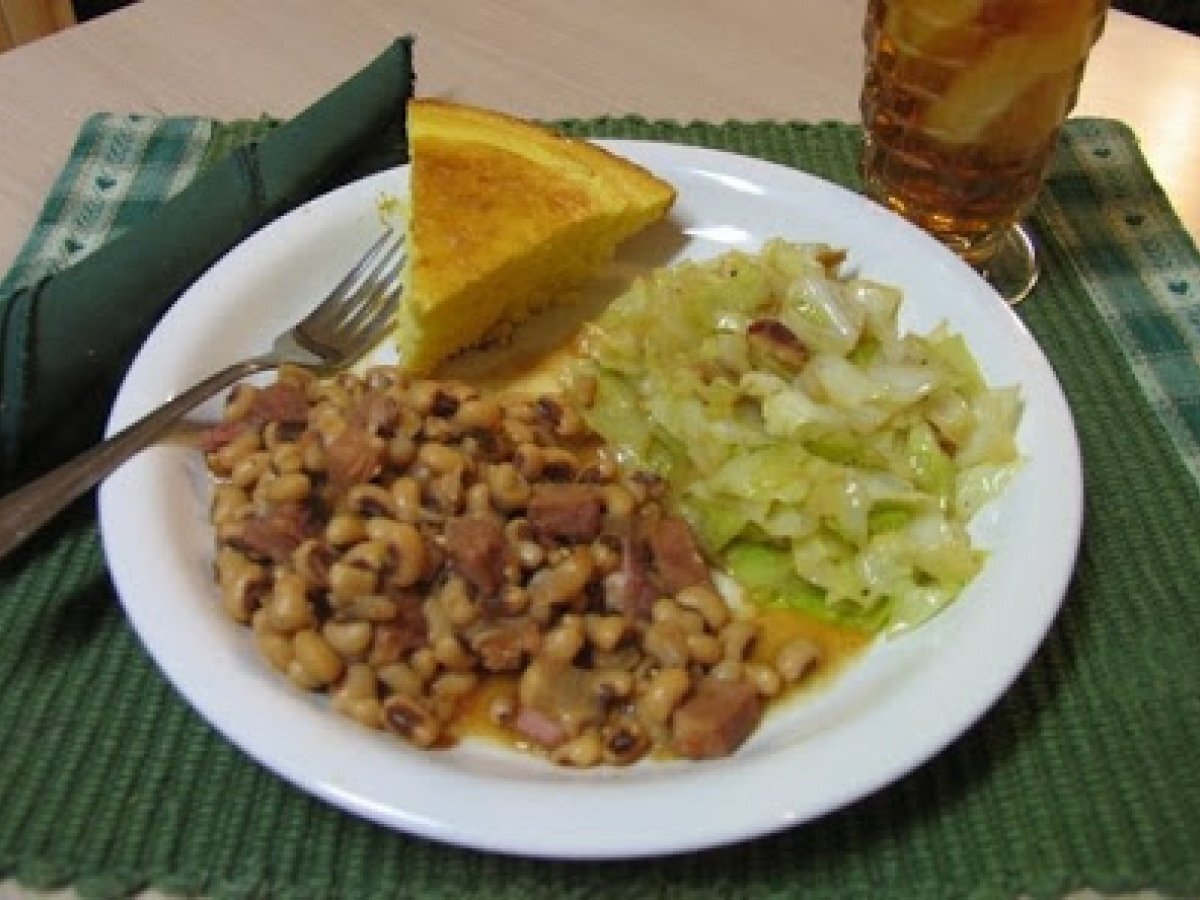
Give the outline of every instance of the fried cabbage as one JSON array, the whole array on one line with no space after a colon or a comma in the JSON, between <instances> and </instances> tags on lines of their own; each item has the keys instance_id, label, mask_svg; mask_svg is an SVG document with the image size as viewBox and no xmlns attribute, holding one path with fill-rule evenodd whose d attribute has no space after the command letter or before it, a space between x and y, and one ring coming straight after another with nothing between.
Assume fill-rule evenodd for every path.
<instances>
[{"instance_id":1,"label":"fried cabbage","mask_svg":"<svg viewBox=\"0 0 1200 900\"><path fill-rule=\"evenodd\" d=\"M902 296L894 287L840 274L843 254L828 246L774 240L754 256L737 250L707 262L688 262L644 276L585 329L568 384L589 424L615 447L624 465L654 471L671 483L673 501L692 526L709 557L757 604L797 607L843 624L878 632L913 627L949 604L981 569L986 553L973 544L966 525L978 509L1001 493L1020 463L1015 433L1022 406L1017 388L986 385L964 340L943 325L924 335L901 332L897 322Z\"/></svg>"}]
</instances>

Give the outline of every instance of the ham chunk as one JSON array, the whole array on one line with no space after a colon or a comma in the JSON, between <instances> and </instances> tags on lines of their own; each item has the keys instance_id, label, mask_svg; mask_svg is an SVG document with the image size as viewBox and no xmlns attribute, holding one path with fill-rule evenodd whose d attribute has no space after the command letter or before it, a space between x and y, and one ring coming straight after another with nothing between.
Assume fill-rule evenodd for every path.
<instances>
[{"instance_id":1,"label":"ham chunk","mask_svg":"<svg viewBox=\"0 0 1200 900\"><path fill-rule=\"evenodd\" d=\"M535 533L545 539L578 542L591 541L599 535L603 526L605 509L602 496L593 486L582 484L541 483L534 486L528 505L527 517Z\"/></svg>"},{"instance_id":2,"label":"ham chunk","mask_svg":"<svg viewBox=\"0 0 1200 900\"><path fill-rule=\"evenodd\" d=\"M519 733L543 748L552 749L562 744L569 737L566 729L552 717L537 709L524 706L518 713L515 720L514 726Z\"/></svg>"},{"instance_id":3,"label":"ham chunk","mask_svg":"<svg viewBox=\"0 0 1200 900\"><path fill-rule=\"evenodd\" d=\"M253 419L260 422L276 422L295 425L306 424L309 407L305 388L297 384L281 381L259 389L254 396L250 414Z\"/></svg>"},{"instance_id":4,"label":"ham chunk","mask_svg":"<svg viewBox=\"0 0 1200 900\"><path fill-rule=\"evenodd\" d=\"M452 567L485 598L494 596L504 583L504 570L506 562L506 542L500 522L492 518L459 516L448 519L445 526L445 547Z\"/></svg>"},{"instance_id":5,"label":"ham chunk","mask_svg":"<svg viewBox=\"0 0 1200 900\"><path fill-rule=\"evenodd\" d=\"M748 329L748 335L751 345L759 347L782 362L796 369L802 369L810 355L808 349L795 333L779 320L768 318L753 320Z\"/></svg>"},{"instance_id":6,"label":"ham chunk","mask_svg":"<svg viewBox=\"0 0 1200 900\"><path fill-rule=\"evenodd\" d=\"M603 582L606 609L623 613L628 620L650 620L653 602L659 596L659 592L651 581L649 567L649 556L642 541L632 532L621 537L622 557L621 568L607 576Z\"/></svg>"},{"instance_id":7,"label":"ham chunk","mask_svg":"<svg viewBox=\"0 0 1200 900\"><path fill-rule=\"evenodd\" d=\"M258 425L245 419L238 419L234 420L224 420L204 430L199 437L199 445L203 453L213 453L226 446L242 434L255 429Z\"/></svg>"},{"instance_id":8,"label":"ham chunk","mask_svg":"<svg viewBox=\"0 0 1200 900\"><path fill-rule=\"evenodd\" d=\"M382 462L382 444L364 429L347 427L326 443L326 466L330 486L335 494L340 494L354 485L371 480L378 471Z\"/></svg>"},{"instance_id":9,"label":"ham chunk","mask_svg":"<svg viewBox=\"0 0 1200 900\"><path fill-rule=\"evenodd\" d=\"M653 524L649 530L648 539L653 565L662 589L671 594L675 594L688 587L710 583L709 570L701 555L688 525L683 519L676 517L666 517Z\"/></svg>"},{"instance_id":10,"label":"ham chunk","mask_svg":"<svg viewBox=\"0 0 1200 900\"><path fill-rule=\"evenodd\" d=\"M762 704L757 691L749 683L704 678L692 696L676 709L672 717L672 740L675 750L685 757L696 759L706 759L727 756L740 746L755 728L761 716Z\"/></svg>"},{"instance_id":11,"label":"ham chunk","mask_svg":"<svg viewBox=\"0 0 1200 900\"><path fill-rule=\"evenodd\" d=\"M277 382L262 388L243 386L241 390L253 391L252 401L245 415L236 419L225 419L204 431L200 438L200 446L205 453L217 451L245 432L257 429L267 422L275 422L290 426L302 426L307 423L308 403L304 387L286 382Z\"/></svg>"},{"instance_id":12,"label":"ham chunk","mask_svg":"<svg viewBox=\"0 0 1200 900\"><path fill-rule=\"evenodd\" d=\"M243 523L239 534L232 542L254 557L284 564L288 562L293 551L306 539L314 535L319 529L309 508L298 504L280 504L261 514L248 519Z\"/></svg>"}]
</instances>

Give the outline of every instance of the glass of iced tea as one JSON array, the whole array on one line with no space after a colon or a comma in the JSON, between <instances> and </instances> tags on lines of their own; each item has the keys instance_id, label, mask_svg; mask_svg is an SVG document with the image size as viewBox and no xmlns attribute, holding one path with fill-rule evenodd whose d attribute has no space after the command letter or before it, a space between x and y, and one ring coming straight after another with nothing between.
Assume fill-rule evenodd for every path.
<instances>
[{"instance_id":1,"label":"glass of iced tea","mask_svg":"<svg viewBox=\"0 0 1200 900\"><path fill-rule=\"evenodd\" d=\"M1061 126L1074 104L1088 55L1102 28L1109 0L869 0L866 24L867 71L861 104L865 133L862 172L866 193L934 235L987 277L1010 303L1020 302L1035 285L1038 272L1035 248L1023 222L1033 205L1054 152Z\"/></svg>"}]
</instances>

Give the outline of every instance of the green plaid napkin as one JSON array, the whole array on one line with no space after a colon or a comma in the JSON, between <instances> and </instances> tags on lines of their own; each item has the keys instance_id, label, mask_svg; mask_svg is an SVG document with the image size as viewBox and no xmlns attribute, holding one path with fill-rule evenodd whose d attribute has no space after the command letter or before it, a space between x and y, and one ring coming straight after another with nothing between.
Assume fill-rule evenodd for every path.
<instances>
[{"instance_id":1,"label":"green plaid napkin","mask_svg":"<svg viewBox=\"0 0 1200 900\"><path fill-rule=\"evenodd\" d=\"M1146 396L1169 433L1194 478L1200 479L1200 380L1196 377L1200 358L1200 266L1194 244L1149 173L1131 134L1108 122L1085 120L1073 123L1053 176L1056 184L1072 189L1048 191L1039 209L1040 220L1061 241L1066 263L1078 278L1121 347Z\"/></svg>"},{"instance_id":2,"label":"green plaid napkin","mask_svg":"<svg viewBox=\"0 0 1200 900\"><path fill-rule=\"evenodd\" d=\"M1085 886L1112 893L1149 889L1180 896L1200 896L1200 662L1200 606L1192 599L1200 579L1200 551L1191 537L1200 503L1197 467L1199 256L1148 171L1129 130L1116 122L1072 121L1035 222L1044 252L1043 283L1019 311L1055 367L1073 407L1084 455L1088 508L1080 558L1062 614L1029 669L973 730L930 762L884 791L812 823L738 846L658 860L580 864L513 859L437 845L355 819L295 791L222 740L176 696L135 641L107 580L92 511L78 507L0 566L0 872L35 887L71 886L86 896L118 896L150 885L170 892L228 897L606 898L610 897L813 898L1057 896ZM71 258L62 248L103 241L104 220L117 229L153 199L150 188L133 190L110 208L116 184L155 184L163 197L188 175L148 174L142 160L174 158L191 169L270 124L114 117L90 120L29 244L4 283L5 290ZM678 123L617 118L560 123L572 134L668 140L733 150L791 165L853 187L861 134L852 125L755 122ZM97 147L122 144L118 132L136 125L154 134L112 167L114 182L107 190L93 176ZM64 209L94 211L72 220Z\"/></svg>"},{"instance_id":3,"label":"green plaid napkin","mask_svg":"<svg viewBox=\"0 0 1200 900\"><path fill-rule=\"evenodd\" d=\"M203 118L97 113L84 123L68 162L52 186L40 216L28 240L0 284L0 298L77 262L192 181L217 130L215 122Z\"/></svg>"}]
</instances>

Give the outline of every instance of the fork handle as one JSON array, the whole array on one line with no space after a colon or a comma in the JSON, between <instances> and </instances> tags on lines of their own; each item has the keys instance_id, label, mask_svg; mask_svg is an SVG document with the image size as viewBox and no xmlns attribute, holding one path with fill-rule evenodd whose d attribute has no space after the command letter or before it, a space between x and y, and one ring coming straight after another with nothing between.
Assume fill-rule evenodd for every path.
<instances>
[{"instance_id":1,"label":"fork handle","mask_svg":"<svg viewBox=\"0 0 1200 900\"><path fill-rule=\"evenodd\" d=\"M278 366L279 360L274 355L268 354L237 363L210 376L121 431L32 482L0 499L0 560L38 530L74 500L118 468L131 457L161 437L187 413L225 388L245 377Z\"/></svg>"}]
</instances>

